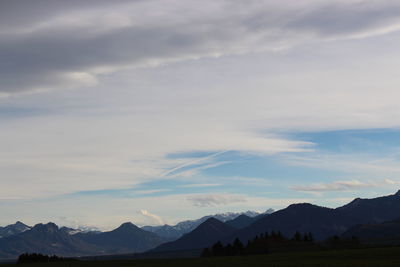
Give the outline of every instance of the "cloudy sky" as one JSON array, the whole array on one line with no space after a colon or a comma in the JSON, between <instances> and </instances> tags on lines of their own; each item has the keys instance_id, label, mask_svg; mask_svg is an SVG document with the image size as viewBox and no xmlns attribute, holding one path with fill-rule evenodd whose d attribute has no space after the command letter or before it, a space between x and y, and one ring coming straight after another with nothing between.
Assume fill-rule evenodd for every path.
<instances>
[{"instance_id":1,"label":"cloudy sky","mask_svg":"<svg viewBox=\"0 0 400 267\"><path fill-rule=\"evenodd\" d=\"M61 0L0 0L0 226L20 220L30 224L50 221L74 227L86 225L110 229L128 220L140 225L170 223L214 213L232 211L279 209L296 202L307 202L332 207L340 206L356 197L372 197L395 193L400 187L400 2L393 0L301 0L297 1L219 0L130 0L65 1Z\"/></svg>"}]
</instances>

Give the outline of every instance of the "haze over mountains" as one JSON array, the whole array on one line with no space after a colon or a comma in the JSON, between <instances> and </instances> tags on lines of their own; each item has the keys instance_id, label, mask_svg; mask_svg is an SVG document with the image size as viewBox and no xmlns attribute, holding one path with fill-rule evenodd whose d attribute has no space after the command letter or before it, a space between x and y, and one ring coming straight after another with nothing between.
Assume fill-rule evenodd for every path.
<instances>
[{"instance_id":1,"label":"haze over mountains","mask_svg":"<svg viewBox=\"0 0 400 267\"><path fill-rule=\"evenodd\" d=\"M174 226L146 227L140 228L129 222L123 224L116 229L108 232L84 232L65 227L60 228L53 223L41 224L30 227L20 222L6 227L1 228L4 237L0 238L0 258L14 258L25 252L36 252L66 256L125 254L138 253L148 251L152 253L176 252L192 250L200 250L211 245L218 240L228 244L238 237L243 243L265 232L279 231L285 236L293 236L296 231L306 233L310 232L318 242L335 235L350 236L358 236L362 239L379 239L393 237L393 232L397 232L400 228L400 191L392 195L370 199L362 199L358 198L343 206L333 209L307 203L293 204L284 209L271 213L261 214L249 213L237 214L231 213L203 217L197 220L181 222ZM187 232L190 227L194 228L187 233L180 232L181 236L174 239L163 231L167 229L174 229L174 235L184 228ZM400 241L400 236L395 236L396 241ZM154 230L152 232L144 229Z\"/></svg>"}]
</instances>

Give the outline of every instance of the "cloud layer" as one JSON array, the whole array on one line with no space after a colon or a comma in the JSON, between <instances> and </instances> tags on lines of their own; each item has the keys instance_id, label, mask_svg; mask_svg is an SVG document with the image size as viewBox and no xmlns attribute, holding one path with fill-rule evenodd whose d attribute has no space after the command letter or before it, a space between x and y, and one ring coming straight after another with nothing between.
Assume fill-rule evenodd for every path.
<instances>
[{"instance_id":1,"label":"cloud layer","mask_svg":"<svg viewBox=\"0 0 400 267\"><path fill-rule=\"evenodd\" d=\"M4 1L0 13L2 25L0 29L0 56L2 63L0 67L0 92L7 94L30 91L89 86L97 85L99 75L113 72L129 67L149 67L177 61L269 50L274 51L288 48L305 43L341 39L365 37L397 30L400 26L400 4L396 1L336 1L327 3L317 0L289 2L261 1L247 1L243 3L239 1L181 1L113 1L112 5L106 1L97 2L96 7L74 1L63 2L57 1L36 1L32 4L18 1ZM20 14L13 17L9 14Z\"/></svg>"},{"instance_id":2,"label":"cloud layer","mask_svg":"<svg viewBox=\"0 0 400 267\"><path fill-rule=\"evenodd\" d=\"M368 183L361 182L357 180L354 180L350 181L336 181L332 183L322 184L317 184L309 186L293 186L292 189L297 191L308 192L319 192L340 191L344 191L357 190L368 187L376 187L376 185Z\"/></svg>"}]
</instances>

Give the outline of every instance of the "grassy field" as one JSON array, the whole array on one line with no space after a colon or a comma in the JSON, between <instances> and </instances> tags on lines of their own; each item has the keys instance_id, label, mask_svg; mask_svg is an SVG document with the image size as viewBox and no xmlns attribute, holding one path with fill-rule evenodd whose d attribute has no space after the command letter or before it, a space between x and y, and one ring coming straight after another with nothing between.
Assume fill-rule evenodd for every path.
<instances>
[{"instance_id":1,"label":"grassy field","mask_svg":"<svg viewBox=\"0 0 400 267\"><path fill-rule=\"evenodd\" d=\"M123 266L142 267L171 266L175 267L186 266L202 267L213 266L217 267L252 266L275 266L279 267L298 266L349 266L353 267L380 266L400 266L400 247L393 247L389 248L376 248L347 250L327 251L313 252L291 253L282 253L267 255L212 258L178 259L155 259L127 260L72 262L48 263L33 264L35 263L20 264L19 266L28 266L33 267L37 266L62 267L88 267L93 266L116 267ZM4 266L17 266L15 265L1 265Z\"/></svg>"}]
</instances>

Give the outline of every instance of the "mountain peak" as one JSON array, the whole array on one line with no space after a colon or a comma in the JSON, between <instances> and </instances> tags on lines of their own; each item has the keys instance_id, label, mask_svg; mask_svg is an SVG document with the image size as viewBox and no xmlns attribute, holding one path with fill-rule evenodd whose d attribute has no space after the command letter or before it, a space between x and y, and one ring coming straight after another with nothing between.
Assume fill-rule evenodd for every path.
<instances>
[{"instance_id":1,"label":"mountain peak","mask_svg":"<svg viewBox=\"0 0 400 267\"><path fill-rule=\"evenodd\" d=\"M394 195L396 196L400 196L400 190L398 190Z\"/></svg>"},{"instance_id":2,"label":"mountain peak","mask_svg":"<svg viewBox=\"0 0 400 267\"><path fill-rule=\"evenodd\" d=\"M61 233L65 233L66 232L61 232L59 228L55 223L50 222L45 224L41 223L37 224L30 228L29 227L30 232L37 234L50 235Z\"/></svg>"},{"instance_id":3,"label":"mountain peak","mask_svg":"<svg viewBox=\"0 0 400 267\"><path fill-rule=\"evenodd\" d=\"M275 210L271 208L267 209L263 214L271 214L275 212Z\"/></svg>"},{"instance_id":4,"label":"mountain peak","mask_svg":"<svg viewBox=\"0 0 400 267\"><path fill-rule=\"evenodd\" d=\"M138 228L138 227L131 222L126 222L122 224L116 229L113 231L127 231L135 229L135 230L140 228Z\"/></svg>"},{"instance_id":5,"label":"mountain peak","mask_svg":"<svg viewBox=\"0 0 400 267\"><path fill-rule=\"evenodd\" d=\"M126 223L123 223L119 226L122 227L129 227L136 226L131 222L124 222Z\"/></svg>"},{"instance_id":6,"label":"mountain peak","mask_svg":"<svg viewBox=\"0 0 400 267\"><path fill-rule=\"evenodd\" d=\"M235 230L235 228L215 218L211 217L201 224L195 229L190 233L199 232L207 231L205 232L207 232L211 230L214 231L220 232L231 231Z\"/></svg>"},{"instance_id":7,"label":"mountain peak","mask_svg":"<svg viewBox=\"0 0 400 267\"><path fill-rule=\"evenodd\" d=\"M54 231L58 231L59 229L57 225L54 223L50 222L46 224L44 224L40 223L35 225L33 228L33 229L38 230L42 230L51 232Z\"/></svg>"},{"instance_id":8,"label":"mountain peak","mask_svg":"<svg viewBox=\"0 0 400 267\"><path fill-rule=\"evenodd\" d=\"M360 198L355 198L354 200L347 204L347 205L351 206L355 206L359 205L362 199Z\"/></svg>"},{"instance_id":9,"label":"mountain peak","mask_svg":"<svg viewBox=\"0 0 400 267\"><path fill-rule=\"evenodd\" d=\"M221 224L225 224L224 223L217 219L213 217L211 217L209 218L198 226L199 227L195 228L195 230L197 229L201 229L205 228L214 227Z\"/></svg>"},{"instance_id":10,"label":"mountain peak","mask_svg":"<svg viewBox=\"0 0 400 267\"><path fill-rule=\"evenodd\" d=\"M313 208L318 207L318 206L308 203L295 203L297 204L292 204L288 206L289 209L298 208Z\"/></svg>"},{"instance_id":11,"label":"mountain peak","mask_svg":"<svg viewBox=\"0 0 400 267\"><path fill-rule=\"evenodd\" d=\"M32 228L30 227L29 226L25 224L20 221L18 221L14 224L10 226L12 226L17 229L20 229L22 231Z\"/></svg>"}]
</instances>

